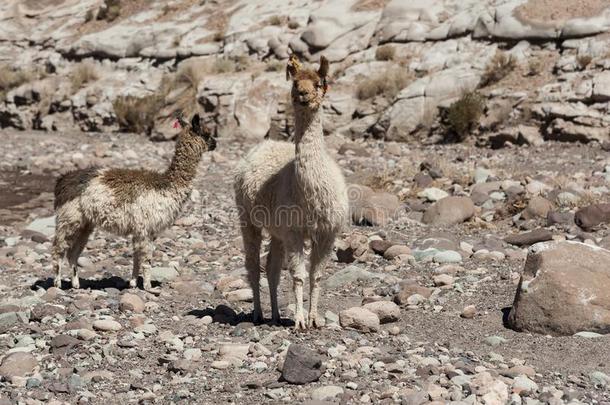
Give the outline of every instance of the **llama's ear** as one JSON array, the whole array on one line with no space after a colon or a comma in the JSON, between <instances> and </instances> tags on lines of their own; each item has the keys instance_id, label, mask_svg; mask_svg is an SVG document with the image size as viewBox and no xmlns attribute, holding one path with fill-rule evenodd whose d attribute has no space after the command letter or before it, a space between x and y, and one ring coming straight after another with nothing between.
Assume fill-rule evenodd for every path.
<instances>
[{"instance_id":1,"label":"llama's ear","mask_svg":"<svg viewBox=\"0 0 610 405\"><path fill-rule=\"evenodd\" d=\"M294 79L301 68L301 64L295 54L291 54L289 58L289 59L286 70L286 80Z\"/></svg>"},{"instance_id":2,"label":"llama's ear","mask_svg":"<svg viewBox=\"0 0 610 405\"><path fill-rule=\"evenodd\" d=\"M326 79L328 75L329 71L329 62L327 58L323 56L321 56L320 61L320 66L318 70L318 75L319 75L321 79Z\"/></svg>"},{"instance_id":3,"label":"llama's ear","mask_svg":"<svg viewBox=\"0 0 610 405\"><path fill-rule=\"evenodd\" d=\"M201 128L200 125L200 118L198 114L195 114L192 119L191 122L191 126L192 130L196 133L200 133Z\"/></svg>"}]
</instances>

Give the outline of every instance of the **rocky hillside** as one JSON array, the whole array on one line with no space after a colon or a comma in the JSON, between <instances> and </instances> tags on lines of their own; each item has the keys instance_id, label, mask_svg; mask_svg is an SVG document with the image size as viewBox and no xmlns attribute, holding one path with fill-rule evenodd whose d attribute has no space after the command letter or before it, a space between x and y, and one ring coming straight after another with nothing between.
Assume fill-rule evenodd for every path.
<instances>
[{"instance_id":1,"label":"rocky hillside","mask_svg":"<svg viewBox=\"0 0 610 405\"><path fill-rule=\"evenodd\" d=\"M176 134L169 124L173 112L200 110L220 136L260 139L265 136L289 136L290 111L285 102L288 86L284 79L284 63L291 51L314 64L322 54L331 60L333 76L324 129L353 138L368 136L396 141L461 139L475 133L479 142L500 146L507 142L539 144L543 139L608 141L610 86L610 37L603 33L610 29L610 8L605 0L438 0L434 1L368 0L325 1L179 0L169 1L119 0L5 0L0 5L0 127L62 131L70 129L99 132L122 131L147 132L154 139L170 139Z\"/></svg>"}]
</instances>

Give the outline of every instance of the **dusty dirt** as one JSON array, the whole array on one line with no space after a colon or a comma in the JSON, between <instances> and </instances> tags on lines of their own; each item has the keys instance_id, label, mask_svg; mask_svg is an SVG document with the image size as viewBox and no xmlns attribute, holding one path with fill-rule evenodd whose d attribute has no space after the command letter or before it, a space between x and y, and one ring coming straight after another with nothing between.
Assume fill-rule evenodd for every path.
<instances>
[{"instance_id":1,"label":"dusty dirt","mask_svg":"<svg viewBox=\"0 0 610 405\"><path fill-rule=\"evenodd\" d=\"M466 363L468 367L486 367L496 373L502 369L490 356L501 355L505 364L516 358L535 369L538 386L552 386L576 393L585 403L610 400L610 392L591 384L587 376L593 371L610 372L610 336L593 339L573 337L554 338L511 331L502 324L506 309L511 306L523 259L507 259L499 262L468 259L463 263L465 274L457 276L463 292L455 288L442 289L437 304L409 310L402 308L400 321L384 325L379 333L363 334L350 330L326 328L296 334L290 327L290 281L285 271L282 278L280 301L285 326L254 326L249 322L250 302L228 302L213 286L219 278L229 275L244 276L239 231L232 209L231 172L239 158L252 146L221 139L216 153L205 156L194 186L202 195L199 203L188 202L181 217L194 221L180 221L157 239L154 265L165 266L172 261L180 262L180 276L170 282L156 283L162 293L156 295L136 291L150 305L143 315L124 314L118 308L119 294L124 293L131 263L131 246L127 240L96 231L83 255L92 263L81 270L82 290L72 290L64 281L64 292L44 296L47 301L73 308L65 316L66 321L89 322L100 314L111 315L125 326L119 333L98 333L97 339L63 350L45 348L37 351L46 370L42 386L30 389L0 386L0 392L11 397L57 398L74 404L81 394L59 389L71 373L110 372L113 377L101 377L85 386L96 404L102 401L130 402L145 398L157 403L278 403L271 393L284 392L295 402L308 398L312 390L330 384L344 386L347 381L356 382L358 389L345 392L343 403L355 403L362 394L373 394L373 403L381 402L380 393L394 386L406 391L428 386L422 374L376 372L347 377L341 372L325 374L319 382L296 388L280 381L276 356L285 341L305 343L323 353L341 343L351 352L369 345L379 350L372 360L390 364L399 360L410 363L416 355L433 358L448 356ZM50 190L53 167L44 175L34 176L14 169L40 171L33 162L49 153L56 154L58 166L71 167L71 154L78 149L96 165L165 167L174 148L172 143L152 144L132 135L46 135L44 144L31 148L35 134L4 132L4 144L20 160L8 158L2 171L3 190L20 190L11 198L3 191L0 238L18 235L30 219L52 215L52 200L41 202L35 198ZM539 148L512 148L496 152L466 145L422 146L371 142L361 144L364 156L336 155L348 178L356 178L363 167L373 174L386 170L390 159L414 168L424 161L439 162L448 183L462 179L474 167L483 163L500 178L520 180L542 173L583 172L588 176L601 169L604 153L595 145L548 143ZM0 284L5 300L28 296L37 290L51 292L50 242L36 244L25 239L17 248L1 248ZM355 232L382 235L410 246L423 238L444 235L455 241L479 241L489 234L500 238L515 232L508 217L486 225L467 223L449 228L429 228L407 218L407 210L396 221L382 228L352 226L345 236ZM176 354L155 335L139 341L135 347L121 344L145 318L159 330L181 337L187 346L202 349L203 357L188 374L168 371L166 357ZM211 368L221 342L241 343L261 342L275 354L265 358L269 368L257 373L246 367L222 370ZM392 285L374 279L326 289L321 298L321 308L335 313L362 302L364 294L391 295ZM368 271L417 281L422 286L432 287L433 264L392 263L377 255L370 262L353 264ZM66 332L65 323L48 320L15 326L9 336L31 335L40 340ZM229 321L202 324L203 316L230 311ZM324 280L349 265L332 260L323 276ZM458 316L466 305L476 305L479 314L471 320ZM489 336L502 336L508 341L494 348L484 341ZM21 208L28 198L38 204L25 215ZM262 290L266 316L270 313L268 290ZM129 150L136 151L138 159L126 161L122 154ZM20 254L24 252L35 252L34 262ZM394 336L388 331L398 325L401 334ZM203 243L190 245L192 238L201 238ZM6 339L0 342L3 351L10 345ZM21 221L7 220L9 214L15 214ZM393 179L411 184L410 177ZM595 235L606 236L608 231L601 229ZM429 369L413 366L422 373Z\"/></svg>"}]
</instances>

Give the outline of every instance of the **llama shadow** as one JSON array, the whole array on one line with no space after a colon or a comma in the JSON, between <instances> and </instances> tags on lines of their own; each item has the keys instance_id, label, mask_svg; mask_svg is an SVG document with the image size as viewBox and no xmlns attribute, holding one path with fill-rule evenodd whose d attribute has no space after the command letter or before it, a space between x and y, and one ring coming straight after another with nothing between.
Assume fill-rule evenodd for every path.
<instances>
[{"instance_id":1,"label":"llama shadow","mask_svg":"<svg viewBox=\"0 0 610 405\"><path fill-rule=\"evenodd\" d=\"M509 322L509 315L512 308L512 306L507 307L503 308L502 309L502 322L504 327L508 329L513 329Z\"/></svg>"},{"instance_id":2,"label":"llama shadow","mask_svg":"<svg viewBox=\"0 0 610 405\"><path fill-rule=\"evenodd\" d=\"M129 282L118 276L112 276L100 279L86 279L80 278L80 289L103 290L110 288L114 288L120 291L130 288ZM48 290L49 288L54 286L54 278L49 277L49 278L37 280L30 288L33 290L43 289ZM61 289L66 290L71 289L72 285L70 281L62 280ZM138 278L138 288L143 289L143 281L141 277ZM153 288L161 286L161 283L153 280L152 285Z\"/></svg>"},{"instance_id":3,"label":"llama shadow","mask_svg":"<svg viewBox=\"0 0 610 405\"><path fill-rule=\"evenodd\" d=\"M252 314L243 312L237 313L231 308L229 306L220 304L214 308L210 307L203 309L196 309L189 311L186 315L194 316L198 318L202 318L206 316L212 317L214 323L227 324L227 325L236 326L242 323L252 323ZM273 325L269 319L261 323L257 323L257 325L266 325L288 327L294 326L294 320L283 318L280 321L279 325Z\"/></svg>"}]
</instances>

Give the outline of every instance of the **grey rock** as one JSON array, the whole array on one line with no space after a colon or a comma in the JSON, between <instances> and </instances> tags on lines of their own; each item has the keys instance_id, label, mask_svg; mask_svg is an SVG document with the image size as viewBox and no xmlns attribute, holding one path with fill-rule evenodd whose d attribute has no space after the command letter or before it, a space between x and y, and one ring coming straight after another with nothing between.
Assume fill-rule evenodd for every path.
<instances>
[{"instance_id":1,"label":"grey rock","mask_svg":"<svg viewBox=\"0 0 610 405\"><path fill-rule=\"evenodd\" d=\"M318 380L322 374L322 357L318 354L305 346L298 344L291 344L288 349L282 370L282 378L292 384L307 384Z\"/></svg>"}]
</instances>

